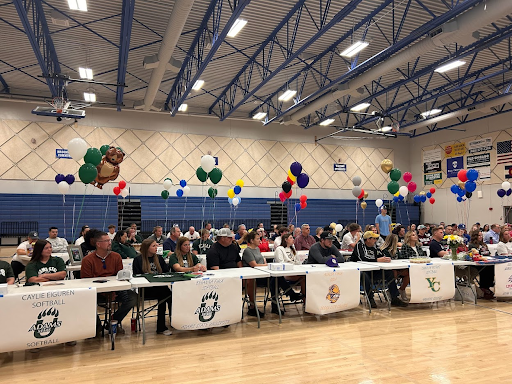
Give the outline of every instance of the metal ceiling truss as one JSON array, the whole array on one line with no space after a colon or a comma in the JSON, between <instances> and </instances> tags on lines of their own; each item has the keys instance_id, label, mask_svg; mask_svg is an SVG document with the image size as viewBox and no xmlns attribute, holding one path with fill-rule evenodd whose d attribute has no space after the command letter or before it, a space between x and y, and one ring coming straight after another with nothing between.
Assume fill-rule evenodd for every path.
<instances>
[{"instance_id":1,"label":"metal ceiling truss","mask_svg":"<svg viewBox=\"0 0 512 384\"><path fill-rule=\"evenodd\" d=\"M299 56L335 25L347 17L357 6L363 0L352 0L327 23L331 1L326 1L323 9L321 8L321 20L316 24L318 31L303 45L294 51L294 44L299 32L299 25L303 11L306 7L303 0L299 0L292 9L273 31L260 47L247 62L210 107L209 112L217 115L222 122L228 117L239 107L244 104L259 90L264 86L276 75L295 61L299 60L306 64ZM284 59L273 71L270 67L271 60L276 51L284 55ZM260 82L251 88L255 65L260 76ZM243 97L237 102L236 98L239 89ZM279 36L286 36L286 42L280 42ZM322 72L318 71L319 76L327 77ZM311 20L315 21L307 9ZM277 46L280 50L273 50ZM319 7L322 7L322 0Z\"/></svg>"},{"instance_id":2,"label":"metal ceiling truss","mask_svg":"<svg viewBox=\"0 0 512 384\"><path fill-rule=\"evenodd\" d=\"M49 75L60 74L61 70L54 45L50 35L45 15L40 0L12 0L18 14L26 35L31 45L42 72L46 78L46 82L50 90L52 97L66 97L66 93L64 85L64 81L49 78Z\"/></svg>"},{"instance_id":3,"label":"metal ceiling truss","mask_svg":"<svg viewBox=\"0 0 512 384\"><path fill-rule=\"evenodd\" d=\"M124 88L126 76L128 59L130 44L132 27L132 23L135 5L135 0L123 0L121 21L120 42L119 46L118 69L117 81L116 98L117 110L120 111L123 104Z\"/></svg>"},{"instance_id":4,"label":"metal ceiling truss","mask_svg":"<svg viewBox=\"0 0 512 384\"><path fill-rule=\"evenodd\" d=\"M439 27L461 13L471 8L483 0L465 0L467 1L454 3L452 8L447 4L448 11L441 15L435 17L433 12L427 12L433 18L410 33L405 37L398 41L394 37L401 32L401 27L394 30L392 38L386 37L388 41L397 41L395 43L338 77L311 94L299 100L293 105L285 110L279 110L275 116L264 123L266 125L280 118L301 106L305 105L314 100L331 92L333 88L358 76L371 68L381 62L388 59L393 55L414 42L421 39L432 30ZM383 30L379 28L379 31L384 34ZM428 9L425 5L422 9ZM417 13L414 17L418 17Z\"/></svg>"},{"instance_id":5,"label":"metal ceiling truss","mask_svg":"<svg viewBox=\"0 0 512 384\"><path fill-rule=\"evenodd\" d=\"M170 110L173 117L176 114L179 107L186 99L196 81L200 79L201 75L212 60L218 49L224 41L229 31L247 5L249 4L250 0L240 0L232 4L229 0L227 5L223 6L224 0L212 0L193 41L189 49L186 57L172 87L165 104L166 108ZM219 34L220 27L221 13L229 11L225 8L228 7L231 16ZM212 28L210 31L210 24Z\"/></svg>"}]
</instances>

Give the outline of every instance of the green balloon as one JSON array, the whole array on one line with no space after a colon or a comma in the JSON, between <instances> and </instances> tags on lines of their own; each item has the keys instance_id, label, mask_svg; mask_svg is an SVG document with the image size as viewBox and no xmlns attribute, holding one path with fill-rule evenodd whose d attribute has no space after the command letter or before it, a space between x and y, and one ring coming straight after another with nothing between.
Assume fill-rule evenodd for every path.
<instances>
[{"instance_id":1,"label":"green balloon","mask_svg":"<svg viewBox=\"0 0 512 384\"><path fill-rule=\"evenodd\" d=\"M164 199L168 199L169 197L169 192L167 190L163 190L161 193L161 197Z\"/></svg>"},{"instance_id":2,"label":"green balloon","mask_svg":"<svg viewBox=\"0 0 512 384\"><path fill-rule=\"evenodd\" d=\"M216 188L210 187L208 190L208 195L213 199L217 196L218 192Z\"/></svg>"},{"instance_id":3,"label":"green balloon","mask_svg":"<svg viewBox=\"0 0 512 384\"><path fill-rule=\"evenodd\" d=\"M81 181L85 184L88 184L95 180L97 176L98 172L97 171L96 166L90 163L86 163L79 168L79 177Z\"/></svg>"},{"instance_id":4,"label":"green balloon","mask_svg":"<svg viewBox=\"0 0 512 384\"><path fill-rule=\"evenodd\" d=\"M168 177L169 178L165 178L164 181L166 180L170 180L172 183L172 179Z\"/></svg>"},{"instance_id":5,"label":"green balloon","mask_svg":"<svg viewBox=\"0 0 512 384\"><path fill-rule=\"evenodd\" d=\"M399 181L402 175L401 171L399 169L395 168L390 171L390 179L394 181Z\"/></svg>"},{"instance_id":6,"label":"green balloon","mask_svg":"<svg viewBox=\"0 0 512 384\"><path fill-rule=\"evenodd\" d=\"M86 153L84 157L84 161L85 163L89 163L95 166L99 165L102 159L102 155L100 151L96 148L89 148Z\"/></svg>"},{"instance_id":7,"label":"green balloon","mask_svg":"<svg viewBox=\"0 0 512 384\"><path fill-rule=\"evenodd\" d=\"M208 178L208 174L204 171L202 167L198 167L196 171L196 175L199 180L200 181L205 183Z\"/></svg>"},{"instance_id":8,"label":"green balloon","mask_svg":"<svg viewBox=\"0 0 512 384\"><path fill-rule=\"evenodd\" d=\"M387 188L389 192L393 195L397 193L399 190L399 185L397 181L390 181L388 184Z\"/></svg>"},{"instance_id":9,"label":"green balloon","mask_svg":"<svg viewBox=\"0 0 512 384\"><path fill-rule=\"evenodd\" d=\"M208 175L213 184L218 184L222 178L222 171L218 168L214 168Z\"/></svg>"},{"instance_id":10,"label":"green balloon","mask_svg":"<svg viewBox=\"0 0 512 384\"><path fill-rule=\"evenodd\" d=\"M100 147L100 151L103 156L104 156L109 149L110 147L110 145L103 145Z\"/></svg>"}]
</instances>

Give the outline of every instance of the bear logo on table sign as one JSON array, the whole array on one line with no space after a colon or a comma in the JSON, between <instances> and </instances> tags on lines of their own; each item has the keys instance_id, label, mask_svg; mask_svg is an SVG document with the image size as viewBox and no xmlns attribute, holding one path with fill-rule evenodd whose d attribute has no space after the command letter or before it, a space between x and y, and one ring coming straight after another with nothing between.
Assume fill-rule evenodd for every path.
<instances>
[{"instance_id":1,"label":"bear logo on table sign","mask_svg":"<svg viewBox=\"0 0 512 384\"><path fill-rule=\"evenodd\" d=\"M430 289L434 292L438 292L440 289L440 284L442 284L438 281L436 281L436 277L432 277L434 278L424 278L428 281L429 285L429 289ZM436 286L437 284L437 288L436 290Z\"/></svg>"},{"instance_id":2,"label":"bear logo on table sign","mask_svg":"<svg viewBox=\"0 0 512 384\"><path fill-rule=\"evenodd\" d=\"M340 296L340 290L338 285L334 284L329 287L329 291L327 295L326 294L326 299L332 303L336 303Z\"/></svg>"},{"instance_id":3,"label":"bear logo on table sign","mask_svg":"<svg viewBox=\"0 0 512 384\"><path fill-rule=\"evenodd\" d=\"M39 339L46 338L50 336L54 333L55 329L62 325L62 321L58 321L59 311L52 307L44 310L39 313L36 323L32 325L28 332L33 332L35 338Z\"/></svg>"},{"instance_id":4,"label":"bear logo on table sign","mask_svg":"<svg viewBox=\"0 0 512 384\"><path fill-rule=\"evenodd\" d=\"M196 309L195 314L199 315L199 320L202 322L207 322L211 321L214 317L216 312L220 311L221 307L218 303L218 294L213 291L204 295L203 295L200 306ZM210 305L208 305L210 301L214 302Z\"/></svg>"}]
</instances>

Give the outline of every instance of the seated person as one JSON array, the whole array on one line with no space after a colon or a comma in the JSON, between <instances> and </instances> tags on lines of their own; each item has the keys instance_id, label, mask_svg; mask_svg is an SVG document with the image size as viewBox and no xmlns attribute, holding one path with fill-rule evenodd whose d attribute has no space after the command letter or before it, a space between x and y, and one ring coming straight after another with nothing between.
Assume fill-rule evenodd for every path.
<instances>
[{"instance_id":1,"label":"seated person","mask_svg":"<svg viewBox=\"0 0 512 384\"><path fill-rule=\"evenodd\" d=\"M120 254L123 259L133 259L137 256L137 252L128 240L128 234L123 230L119 230L116 234L112 243L111 248L113 252Z\"/></svg>"},{"instance_id":2,"label":"seated person","mask_svg":"<svg viewBox=\"0 0 512 384\"><path fill-rule=\"evenodd\" d=\"M313 236L310 235L310 228L309 224L302 224L301 228L299 230L299 235L295 237L295 244L294 242L295 247L298 251L303 250L308 250L310 249L312 245L316 243L316 241Z\"/></svg>"},{"instance_id":3,"label":"seated person","mask_svg":"<svg viewBox=\"0 0 512 384\"><path fill-rule=\"evenodd\" d=\"M422 246L428 246L431 240L431 237L426 226L424 225L419 225L417 228L418 235L418 239Z\"/></svg>"},{"instance_id":4,"label":"seated person","mask_svg":"<svg viewBox=\"0 0 512 384\"><path fill-rule=\"evenodd\" d=\"M134 241L131 243L135 243L139 244L142 243L143 239L142 238L138 233L138 231L136 223L132 223L129 228L133 229L134 233ZM132 238L131 233L128 232L128 228L127 231L130 240L130 242Z\"/></svg>"},{"instance_id":5,"label":"seated person","mask_svg":"<svg viewBox=\"0 0 512 384\"><path fill-rule=\"evenodd\" d=\"M296 250L294 246L294 240L292 234L287 234L282 236L282 245L276 248L274 252L274 263L282 263L301 264L300 260L297 256ZM286 280L295 282L299 280L301 287L301 293L304 299L305 297L306 288L305 283L305 276L286 276Z\"/></svg>"},{"instance_id":6,"label":"seated person","mask_svg":"<svg viewBox=\"0 0 512 384\"><path fill-rule=\"evenodd\" d=\"M200 238L200 234L197 232L193 226L189 226L189 231L184 234L183 236L188 238L191 242Z\"/></svg>"},{"instance_id":7,"label":"seated person","mask_svg":"<svg viewBox=\"0 0 512 384\"><path fill-rule=\"evenodd\" d=\"M338 263L343 263L345 260L337 248L333 244L333 240L336 238L328 231L324 231L320 237L320 242L315 243L310 249L308 255L307 264L324 264L333 256L337 259Z\"/></svg>"},{"instance_id":8,"label":"seated person","mask_svg":"<svg viewBox=\"0 0 512 384\"><path fill-rule=\"evenodd\" d=\"M241 224L238 226L237 233L235 235L235 240L240 240L244 235L247 231L245 224Z\"/></svg>"},{"instance_id":9,"label":"seated person","mask_svg":"<svg viewBox=\"0 0 512 384\"><path fill-rule=\"evenodd\" d=\"M242 261L239 252L239 248L234 244L232 240L235 236L229 228L221 228L217 233L217 241L211 246L206 255L208 269L214 270L221 269L242 267Z\"/></svg>"},{"instance_id":10,"label":"seated person","mask_svg":"<svg viewBox=\"0 0 512 384\"><path fill-rule=\"evenodd\" d=\"M113 240L115 236L116 232L116 226L112 224L108 226L108 231L107 233L110 239Z\"/></svg>"},{"instance_id":11,"label":"seated person","mask_svg":"<svg viewBox=\"0 0 512 384\"><path fill-rule=\"evenodd\" d=\"M84 236L89 230L90 229L89 226L85 225L81 227L80 237L75 241L75 245L81 245L85 240L84 241Z\"/></svg>"},{"instance_id":12,"label":"seated person","mask_svg":"<svg viewBox=\"0 0 512 384\"><path fill-rule=\"evenodd\" d=\"M498 244L499 242L500 225L498 224L492 224L490 228L485 234L484 237L484 242L487 244Z\"/></svg>"},{"instance_id":13,"label":"seated person","mask_svg":"<svg viewBox=\"0 0 512 384\"><path fill-rule=\"evenodd\" d=\"M178 224L173 224L173 228L177 228L175 230L175 232L177 232L176 236L176 240L180 237L182 236L181 231ZM171 230L167 235L167 238L169 238L171 237L172 229Z\"/></svg>"},{"instance_id":14,"label":"seated person","mask_svg":"<svg viewBox=\"0 0 512 384\"><path fill-rule=\"evenodd\" d=\"M471 269L475 268L477 270L480 277L479 285L484 295L484 299L489 300L494 299L494 293L490 289L490 287L494 286L494 280L495 270L494 265L489 265L485 266L470 267ZM470 241L468 245L469 251L476 249L481 256L489 256L490 252L487 246L483 241L483 234L480 229L476 229L470 233Z\"/></svg>"},{"instance_id":15,"label":"seated person","mask_svg":"<svg viewBox=\"0 0 512 384\"><path fill-rule=\"evenodd\" d=\"M0 284L6 284L10 285L14 284L15 279L13 270L11 266L8 262L1 260L0 261Z\"/></svg>"},{"instance_id":16,"label":"seated person","mask_svg":"<svg viewBox=\"0 0 512 384\"><path fill-rule=\"evenodd\" d=\"M460 224L458 225L459 235L460 237L464 238L464 240L466 244L470 241L470 237L468 233L467 234L466 225L464 224Z\"/></svg>"},{"instance_id":17,"label":"seated person","mask_svg":"<svg viewBox=\"0 0 512 384\"><path fill-rule=\"evenodd\" d=\"M369 262L390 262L392 258L384 256L382 252L374 246L379 235L370 231L366 231L363 236L364 241L358 243L351 256L351 261L358 262L358 261ZM407 304L398 298L399 294L395 281L395 277L392 270L385 270L384 273L385 279L388 285L389 292L391 296L391 305L401 307L407 306ZM368 273L364 272L364 288L372 308L376 308L377 306L373 297L373 292L371 288L371 280Z\"/></svg>"},{"instance_id":18,"label":"seated person","mask_svg":"<svg viewBox=\"0 0 512 384\"><path fill-rule=\"evenodd\" d=\"M426 252L422 249L421 244L419 241L418 235L412 231L408 231L405 235L403 244L399 254L399 258L403 259L407 259L419 257L426 257Z\"/></svg>"},{"instance_id":19,"label":"seated person","mask_svg":"<svg viewBox=\"0 0 512 384\"><path fill-rule=\"evenodd\" d=\"M255 268L253 267L267 266L267 263L264 257L262 256L258 246L260 239L259 235L255 230L246 234L247 248L245 248L242 257L242 266ZM257 316L255 304L254 286L256 283L255 279L250 279L245 281L246 287L246 291L249 297L249 308L247 314L250 316ZM276 303L272 303L272 311L278 311ZM260 311L259 316L264 318L264 313Z\"/></svg>"},{"instance_id":20,"label":"seated person","mask_svg":"<svg viewBox=\"0 0 512 384\"><path fill-rule=\"evenodd\" d=\"M163 249L165 250L169 250L172 252L174 252L176 248L176 243L179 238L181 233L179 227L175 226L173 226L170 231L170 236L164 241L163 245Z\"/></svg>"},{"instance_id":21,"label":"seated person","mask_svg":"<svg viewBox=\"0 0 512 384\"><path fill-rule=\"evenodd\" d=\"M369 224L371 225L366 225L365 229L363 233L367 231L373 231L373 232L378 234L377 228L375 225ZM376 243L376 247L379 248L384 244L385 240L386 239L381 236L380 237Z\"/></svg>"},{"instance_id":22,"label":"seated person","mask_svg":"<svg viewBox=\"0 0 512 384\"><path fill-rule=\"evenodd\" d=\"M500 232L499 236L499 240L500 240L497 246L497 250L496 251L497 255L504 256L512 255L512 243L510 242L511 238L511 234L507 228L503 228Z\"/></svg>"},{"instance_id":23,"label":"seated person","mask_svg":"<svg viewBox=\"0 0 512 384\"><path fill-rule=\"evenodd\" d=\"M326 232L332 235L333 237L332 243L336 249L341 249L341 244L338 239L333 233L334 229L329 226L325 226L323 229L323 232Z\"/></svg>"},{"instance_id":24,"label":"seated person","mask_svg":"<svg viewBox=\"0 0 512 384\"><path fill-rule=\"evenodd\" d=\"M163 236L163 228L160 226L155 226L153 230L153 234L147 238L157 242L158 245L163 245L163 244L167 238L164 234Z\"/></svg>"},{"instance_id":25,"label":"seated person","mask_svg":"<svg viewBox=\"0 0 512 384\"><path fill-rule=\"evenodd\" d=\"M404 241L405 231L405 227L401 225L398 225L393 229L392 233L398 236L398 247L401 247Z\"/></svg>"},{"instance_id":26,"label":"seated person","mask_svg":"<svg viewBox=\"0 0 512 384\"><path fill-rule=\"evenodd\" d=\"M282 226L280 227L278 227L277 234L278 234L276 238L274 240L274 249L276 249L280 244L281 246L281 239L282 235L289 233L288 227Z\"/></svg>"},{"instance_id":27,"label":"seated person","mask_svg":"<svg viewBox=\"0 0 512 384\"><path fill-rule=\"evenodd\" d=\"M435 227L432 232L432 238L429 245L430 257L442 257L450 252L446 250L446 246L442 244L444 233L443 228L439 227Z\"/></svg>"},{"instance_id":28,"label":"seated person","mask_svg":"<svg viewBox=\"0 0 512 384\"><path fill-rule=\"evenodd\" d=\"M319 242L320 240L320 236L323 231L323 228L321 227L317 227L315 232L316 232L315 236L312 237L314 237L316 242Z\"/></svg>"},{"instance_id":29,"label":"seated person","mask_svg":"<svg viewBox=\"0 0 512 384\"><path fill-rule=\"evenodd\" d=\"M265 231L263 228L259 228L255 231L259 234L260 237L260 241L259 248L261 252L270 252L269 242L268 241L265 237Z\"/></svg>"},{"instance_id":30,"label":"seated person","mask_svg":"<svg viewBox=\"0 0 512 384\"><path fill-rule=\"evenodd\" d=\"M383 256L388 257L391 259L397 259L399 256L398 250L397 248L398 238L395 234L391 234L386 237L386 241L384 243L381 247L377 247L382 251ZM408 300L405 290L409 283L410 282L409 271L408 269L397 269L393 271L396 279L398 276L402 276L402 283L399 289L399 296L402 301L407 302ZM382 239L382 237L379 237L378 241ZM406 236L407 239L407 233Z\"/></svg>"},{"instance_id":31,"label":"seated person","mask_svg":"<svg viewBox=\"0 0 512 384\"><path fill-rule=\"evenodd\" d=\"M192 247L192 252L194 255L203 254L207 254L207 252L211 247L213 245L213 241L209 238L210 234L209 230L205 229L201 229L201 237L193 242Z\"/></svg>"},{"instance_id":32,"label":"seated person","mask_svg":"<svg viewBox=\"0 0 512 384\"><path fill-rule=\"evenodd\" d=\"M127 242L129 242L131 244L139 244L142 242L142 238L138 235L137 235L135 230L131 227L128 227L125 231L127 235Z\"/></svg>"},{"instance_id":33,"label":"seated person","mask_svg":"<svg viewBox=\"0 0 512 384\"><path fill-rule=\"evenodd\" d=\"M123 269L122 259L120 254L111 251L111 241L107 233L98 231L95 236L96 251L89 254L83 258L81 266L81 278L94 278L101 277L116 276L119 271ZM117 310L113 315L113 319L118 321L118 333L123 334L125 332L121 325L124 318L137 304L137 294L131 290L115 291L116 299L121 303ZM99 301L104 301L104 296L99 293L98 298ZM97 321L97 330L101 329L101 327L98 316ZM105 328L109 329L111 325L107 324Z\"/></svg>"},{"instance_id":34,"label":"seated person","mask_svg":"<svg viewBox=\"0 0 512 384\"><path fill-rule=\"evenodd\" d=\"M80 244L82 252L84 258L86 256L90 253L95 251L96 249L96 241L95 237L98 232L102 232L97 229L93 228L86 233L84 237L84 241L81 245Z\"/></svg>"},{"instance_id":35,"label":"seated person","mask_svg":"<svg viewBox=\"0 0 512 384\"><path fill-rule=\"evenodd\" d=\"M67 253L67 249L68 243L66 239L58 237L58 228L56 227L51 227L49 230L49 236L46 240L51 243L52 247L52 251L55 253Z\"/></svg>"},{"instance_id":36,"label":"seated person","mask_svg":"<svg viewBox=\"0 0 512 384\"><path fill-rule=\"evenodd\" d=\"M35 283L46 282L54 280L63 280L66 276L66 268L63 259L59 257L52 257L52 246L50 242L45 240L37 240L35 244L31 260L27 265L25 273L26 277L28 283Z\"/></svg>"},{"instance_id":37,"label":"seated person","mask_svg":"<svg viewBox=\"0 0 512 384\"><path fill-rule=\"evenodd\" d=\"M347 230L348 232L343 236L341 245L341 249L353 250L357 244L361 239L361 228L359 224L355 223L352 223L347 226Z\"/></svg>"},{"instance_id":38,"label":"seated person","mask_svg":"<svg viewBox=\"0 0 512 384\"><path fill-rule=\"evenodd\" d=\"M156 254L158 247L158 243L152 239L145 239L141 245L141 255L137 256L133 261L133 274L153 274L169 272L169 266L168 265L161 256ZM145 288L145 298L157 299L159 303L157 313L157 334L172 335L172 331L166 327L165 322L166 306L168 306L169 316L171 313L172 299L170 290L168 286L156 286Z\"/></svg>"},{"instance_id":39,"label":"seated person","mask_svg":"<svg viewBox=\"0 0 512 384\"><path fill-rule=\"evenodd\" d=\"M199 260L196 255L192 254L190 250L190 241L187 237L183 236L178 239L176 249L174 253L169 257L169 265L172 271L177 272L206 272L206 267L200 264Z\"/></svg>"},{"instance_id":40,"label":"seated person","mask_svg":"<svg viewBox=\"0 0 512 384\"><path fill-rule=\"evenodd\" d=\"M17 279L19 274L24 271L26 266L30 261L32 256L33 246L39 238L37 232L29 232L27 239L21 243L17 248L16 252L12 259L11 264L15 278Z\"/></svg>"}]
</instances>

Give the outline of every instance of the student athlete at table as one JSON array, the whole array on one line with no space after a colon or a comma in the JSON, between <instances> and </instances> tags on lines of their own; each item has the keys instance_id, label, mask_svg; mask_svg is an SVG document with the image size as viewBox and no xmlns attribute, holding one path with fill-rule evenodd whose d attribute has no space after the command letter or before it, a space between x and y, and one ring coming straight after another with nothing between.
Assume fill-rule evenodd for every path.
<instances>
[{"instance_id":1,"label":"student athlete at table","mask_svg":"<svg viewBox=\"0 0 512 384\"><path fill-rule=\"evenodd\" d=\"M364 232L363 238L364 242L359 242L353 252L351 257L351 261L358 262L358 261L369 262L390 262L391 258L383 256L382 251L375 247L376 241L379 235L371 231ZM399 294L395 281L394 282L395 277L392 270L384 270L385 278L388 285L390 296L391 294L391 305L401 307L407 306L407 304L398 298ZM365 290L368 296L371 308L376 308L377 306L373 297L373 293L371 287L371 280L369 274L365 272L363 276L365 281Z\"/></svg>"},{"instance_id":2,"label":"student athlete at table","mask_svg":"<svg viewBox=\"0 0 512 384\"><path fill-rule=\"evenodd\" d=\"M112 243L111 248L113 252L120 254L123 259L132 259L137 257L137 252L128 239L128 235L126 231L120 229L116 234Z\"/></svg>"},{"instance_id":3,"label":"student athlete at table","mask_svg":"<svg viewBox=\"0 0 512 384\"><path fill-rule=\"evenodd\" d=\"M282 263L301 264L300 260L302 260L298 258L297 252L294 246L294 240L292 234L287 234L282 236L282 244L274 250L274 263ZM306 296L306 285L305 276L287 276L286 280L294 282L299 282L301 287L301 293L304 300ZM291 301L296 301L300 299L299 297L294 297L292 293L291 299L293 298L297 299Z\"/></svg>"},{"instance_id":4,"label":"student athlete at table","mask_svg":"<svg viewBox=\"0 0 512 384\"><path fill-rule=\"evenodd\" d=\"M480 277L479 285L484 295L484 299L489 300L494 299L494 293L490 289L490 287L494 286L494 281L495 269L494 265L484 265L486 266L470 267L471 271L471 281L474 280L473 276L476 275L475 270L477 270ZM490 252L487 246L483 241L483 232L478 229L470 232L470 241L468 245L469 251L476 249L481 256L489 256Z\"/></svg>"},{"instance_id":5,"label":"student athlete at table","mask_svg":"<svg viewBox=\"0 0 512 384\"><path fill-rule=\"evenodd\" d=\"M442 242L444 236L444 232L443 228L439 227L435 227L432 232L432 238L429 245L430 257L442 257L449 253L446 249Z\"/></svg>"},{"instance_id":6,"label":"student athlete at table","mask_svg":"<svg viewBox=\"0 0 512 384\"><path fill-rule=\"evenodd\" d=\"M232 240L235 236L229 228L222 228L217 232L216 241L206 254L208 270L209 269L215 270L220 269L233 268L242 267L242 261L240 257L238 246L234 244Z\"/></svg>"},{"instance_id":7,"label":"student athlete at table","mask_svg":"<svg viewBox=\"0 0 512 384\"><path fill-rule=\"evenodd\" d=\"M107 233L98 231L95 237L96 250L83 258L81 266L81 277L86 278L101 277L116 276L119 271L123 269L123 265L121 255L111 251L111 241ZM118 321L120 326L124 318L137 304L137 294L131 290L115 291L116 298L121 304L118 309L113 315L113 319ZM98 301L104 301L104 295L98 295ZM124 329L118 326L118 333L125 333ZM97 321L97 326L101 327L98 316ZM106 325L107 330L110 325Z\"/></svg>"},{"instance_id":8,"label":"student athlete at table","mask_svg":"<svg viewBox=\"0 0 512 384\"><path fill-rule=\"evenodd\" d=\"M6 284L10 285L14 284L15 279L13 270L11 266L8 262L1 260L0 261L0 284Z\"/></svg>"},{"instance_id":9,"label":"student athlete at table","mask_svg":"<svg viewBox=\"0 0 512 384\"><path fill-rule=\"evenodd\" d=\"M206 271L206 267L200 264L199 260L196 255L191 253L190 248L190 241L187 237L183 236L178 239L176 246L175 252L169 257L169 265L174 272L202 272Z\"/></svg>"},{"instance_id":10,"label":"student athlete at table","mask_svg":"<svg viewBox=\"0 0 512 384\"><path fill-rule=\"evenodd\" d=\"M158 243L154 240L148 238L142 242L140 250L141 254L133 260L133 274L152 274L165 273L169 272L169 267L161 256L156 254L158 247ZM169 314L171 314L172 299L170 290L168 286L157 286L153 287L145 288L145 299L156 299L159 303L157 313L157 328L156 332L167 336L172 335L172 331L166 327L165 322L166 306L168 306Z\"/></svg>"},{"instance_id":11,"label":"student athlete at table","mask_svg":"<svg viewBox=\"0 0 512 384\"><path fill-rule=\"evenodd\" d=\"M335 238L330 232L324 231L320 236L320 241L312 245L309 251L307 262L307 264L324 264L330 259L334 256L337 259L338 263L343 263L345 260L337 248L333 245L333 241Z\"/></svg>"},{"instance_id":12,"label":"student athlete at table","mask_svg":"<svg viewBox=\"0 0 512 384\"><path fill-rule=\"evenodd\" d=\"M35 244L31 260L28 264L25 271L27 282L32 283L48 282L54 280L63 280L66 276L66 268L63 259L58 257L52 257L52 246L50 242L45 240L38 240Z\"/></svg>"}]
</instances>

